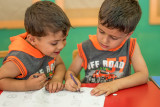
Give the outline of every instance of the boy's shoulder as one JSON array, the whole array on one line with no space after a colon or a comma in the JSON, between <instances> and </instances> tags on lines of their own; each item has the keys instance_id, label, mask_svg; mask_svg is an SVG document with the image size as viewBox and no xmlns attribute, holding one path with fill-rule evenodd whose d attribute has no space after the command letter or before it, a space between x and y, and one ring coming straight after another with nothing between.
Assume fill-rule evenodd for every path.
<instances>
[{"instance_id":1,"label":"boy's shoulder","mask_svg":"<svg viewBox=\"0 0 160 107\"><path fill-rule=\"evenodd\" d=\"M9 52L10 52L14 51L14 55L15 53L17 55L18 53L18 56L24 53L24 55L27 54L32 56L36 58L42 58L44 56L40 51L35 48L29 43L24 39L27 37L27 33L24 33L16 36L14 36L10 38L11 42L11 44L9 46Z\"/></svg>"}]
</instances>

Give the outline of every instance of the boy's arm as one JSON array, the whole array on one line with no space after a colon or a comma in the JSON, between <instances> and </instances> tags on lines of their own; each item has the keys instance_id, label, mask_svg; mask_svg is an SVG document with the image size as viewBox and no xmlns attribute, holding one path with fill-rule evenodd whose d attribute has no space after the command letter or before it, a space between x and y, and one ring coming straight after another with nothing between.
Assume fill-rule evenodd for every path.
<instances>
[{"instance_id":1,"label":"boy's arm","mask_svg":"<svg viewBox=\"0 0 160 107\"><path fill-rule=\"evenodd\" d=\"M72 73L72 76L73 74L76 78L78 76L82 68L82 66L81 66L83 61L81 57L80 57L78 53L77 56L75 58L67 71L65 78L65 79L70 78L70 73Z\"/></svg>"},{"instance_id":2,"label":"boy's arm","mask_svg":"<svg viewBox=\"0 0 160 107\"><path fill-rule=\"evenodd\" d=\"M66 80L65 84L65 88L70 91L76 91L80 89L81 84L80 80L78 80L77 76L80 72L82 68L81 66L83 61L81 57L80 57L78 53L77 55L73 61L66 74L65 79ZM74 79L73 81L70 75L70 72L72 74L74 78L77 83L78 84L75 84Z\"/></svg>"},{"instance_id":3,"label":"boy's arm","mask_svg":"<svg viewBox=\"0 0 160 107\"><path fill-rule=\"evenodd\" d=\"M19 80L13 79L17 76L21 74L17 66L12 61L8 61L10 62L7 62L3 65L2 66L0 69L0 90L16 91L23 91L34 90L42 88L45 82L46 78L44 74L36 74L40 76L38 78L34 78L32 74L28 80Z\"/></svg>"},{"instance_id":4,"label":"boy's arm","mask_svg":"<svg viewBox=\"0 0 160 107\"><path fill-rule=\"evenodd\" d=\"M57 92L63 89L64 86L63 83L64 78L66 70L65 65L61 57L60 56L59 54L56 58L55 72L54 73L53 77L46 86L46 89L51 93Z\"/></svg>"},{"instance_id":5,"label":"boy's arm","mask_svg":"<svg viewBox=\"0 0 160 107\"><path fill-rule=\"evenodd\" d=\"M118 88L121 89L127 88L139 85L146 83L148 80L148 74L149 76L148 71L148 69L144 59L141 53L138 43L135 44L135 49L132 57L131 60L134 70L135 73L127 77L120 79L119 80L120 84L119 84Z\"/></svg>"},{"instance_id":6,"label":"boy's arm","mask_svg":"<svg viewBox=\"0 0 160 107\"><path fill-rule=\"evenodd\" d=\"M55 72L52 79L57 80L62 82L64 79L64 78L66 71L65 65L60 55L59 54L56 58Z\"/></svg>"},{"instance_id":7,"label":"boy's arm","mask_svg":"<svg viewBox=\"0 0 160 107\"><path fill-rule=\"evenodd\" d=\"M15 80L12 78L14 78L18 75L20 75L20 72L18 68L14 63L10 61L11 62L7 62L3 65L2 66L0 69L0 88L1 90L5 90L12 91L10 90L14 91L21 90L25 90L25 86L24 83L26 82L22 81Z\"/></svg>"},{"instance_id":8,"label":"boy's arm","mask_svg":"<svg viewBox=\"0 0 160 107\"><path fill-rule=\"evenodd\" d=\"M104 83L99 84L98 86L91 91L91 95L95 95L97 96L105 93L106 96L119 90L132 87L146 83L148 80L148 70L146 64L142 55L139 47L137 43L136 43L134 52L132 57L131 60L135 73L129 76L119 79L115 80L110 82Z\"/></svg>"}]
</instances>

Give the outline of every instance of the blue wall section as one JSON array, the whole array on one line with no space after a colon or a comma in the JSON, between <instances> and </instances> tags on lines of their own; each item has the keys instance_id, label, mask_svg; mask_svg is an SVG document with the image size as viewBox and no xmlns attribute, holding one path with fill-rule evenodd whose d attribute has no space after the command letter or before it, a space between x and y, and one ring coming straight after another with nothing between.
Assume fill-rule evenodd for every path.
<instances>
[{"instance_id":1,"label":"blue wall section","mask_svg":"<svg viewBox=\"0 0 160 107\"><path fill-rule=\"evenodd\" d=\"M141 49L141 51L147 64L150 74L151 75L160 75L159 67L160 55L160 42L159 44L160 38L160 25L150 25L149 22L149 0L139 0L140 6L141 4L142 12L143 12L142 17L135 31L132 36L133 37L137 38L137 42L138 42ZM61 55L64 61L67 68L68 68L71 63L72 59L72 51L77 48L77 43L79 43L87 39L89 34L96 34L96 27L78 27L73 29L71 29L67 38L67 43L66 47L62 50ZM7 50L8 48L9 43L10 45L9 37L17 35L26 31L23 29L0 29L0 50ZM56 0L49 0L54 2ZM0 63L2 62L2 58L0 61L1 61Z\"/></svg>"}]
</instances>

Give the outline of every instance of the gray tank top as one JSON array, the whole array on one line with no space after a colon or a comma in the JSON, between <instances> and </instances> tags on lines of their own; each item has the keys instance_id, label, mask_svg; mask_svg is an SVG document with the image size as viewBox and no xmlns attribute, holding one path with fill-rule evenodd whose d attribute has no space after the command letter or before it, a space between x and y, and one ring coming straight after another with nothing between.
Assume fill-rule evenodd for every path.
<instances>
[{"instance_id":1,"label":"gray tank top","mask_svg":"<svg viewBox=\"0 0 160 107\"><path fill-rule=\"evenodd\" d=\"M83 60L83 64L82 65L85 69L85 77L83 81L85 83L96 83L112 81L112 80L125 77L131 74L130 51L132 51L133 52L136 40L132 38L132 44L130 43L131 39L128 39L124 44L122 47L115 51L109 51L99 50L95 48L91 40L90 39L85 41L80 45L79 43L78 45L79 55L81 56ZM86 67L84 67L86 62Z\"/></svg>"},{"instance_id":2,"label":"gray tank top","mask_svg":"<svg viewBox=\"0 0 160 107\"><path fill-rule=\"evenodd\" d=\"M54 74L55 62L55 58L52 58L48 56L45 56L41 58L36 58L28 54L21 51L11 51L5 58L3 62L8 61L13 61L17 66L21 72L21 75L16 77L18 79L23 80L21 79L25 80L29 78L32 74L37 73L45 73L45 74L48 79L52 78L53 72Z\"/></svg>"}]
</instances>

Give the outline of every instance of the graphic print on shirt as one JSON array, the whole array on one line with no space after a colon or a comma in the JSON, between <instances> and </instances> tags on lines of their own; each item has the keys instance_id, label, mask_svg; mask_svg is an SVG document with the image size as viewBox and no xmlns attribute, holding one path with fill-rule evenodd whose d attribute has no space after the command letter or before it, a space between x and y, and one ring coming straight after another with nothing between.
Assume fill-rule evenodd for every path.
<instances>
[{"instance_id":1,"label":"graphic print on shirt","mask_svg":"<svg viewBox=\"0 0 160 107\"><path fill-rule=\"evenodd\" d=\"M48 62L48 65L44 68L46 69L41 69L40 68L39 73L45 73L46 74L47 80L51 79L53 76L55 65L55 60L50 60L52 61ZM45 71L46 71L47 72L45 72Z\"/></svg>"},{"instance_id":2,"label":"graphic print on shirt","mask_svg":"<svg viewBox=\"0 0 160 107\"><path fill-rule=\"evenodd\" d=\"M126 56L122 56L121 58L120 56L117 62L116 58L108 58L105 60L103 60L100 64L100 62L96 60L97 61L92 61L88 63L88 70L90 70L89 74L86 77L87 84L88 83L98 83L111 81L117 79L119 76L120 78L122 74L123 76L123 70L125 66L126 60ZM100 65L103 65L103 67L100 67Z\"/></svg>"},{"instance_id":3,"label":"graphic print on shirt","mask_svg":"<svg viewBox=\"0 0 160 107\"><path fill-rule=\"evenodd\" d=\"M99 83L111 81L117 79L117 76L114 74L112 74L104 70L93 70L94 73L93 74L88 76L87 81L87 83ZM92 72L92 71L91 70L91 72Z\"/></svg>"}]
</instances>

